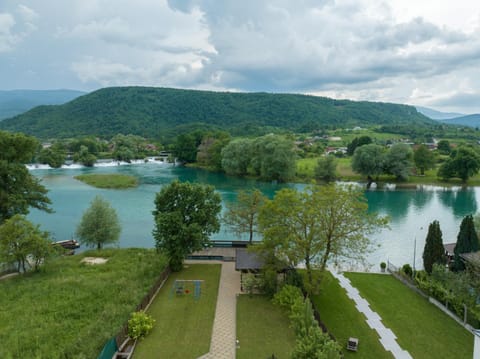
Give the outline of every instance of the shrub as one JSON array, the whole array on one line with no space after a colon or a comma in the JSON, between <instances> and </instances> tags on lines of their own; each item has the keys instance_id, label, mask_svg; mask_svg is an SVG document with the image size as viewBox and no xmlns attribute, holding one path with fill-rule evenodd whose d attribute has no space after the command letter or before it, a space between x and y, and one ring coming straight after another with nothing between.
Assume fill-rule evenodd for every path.
<instances>
[{"instance_id":1,"label":"shrub","mask_svg":"<svg viewBox=\"0 0 480 359\"><path fill-rule=\"evenodd\" d=\"M385 270L386 266L386 263L385 262L381 262L380 265L381 269L384 270Z\"/></svg>"},{"instance_id":2,"label":"shrub","mask_svg":"<svg viewBox=\"0 0 480 359\"><path fill-rule=\"evenodd\" d=\"M298 298L303 298L302 292L298 287L290 285L286 285L273 297L273 303L289 311L290 311L293 305Z\"/></svg>"},{"instance_id":3,"label":"shrub","mask_svg":"<svg viewBox=\"0 0 480 359\"><path fill-rule=\"evenodd\" d=\"M402 266L402 271L406 276L411 277L412 277L413 271L411 265L407 263Z\"/></svg>"},{"instance_id":4,"label":"shrub","mask_svg":"<svg viewBox=\"0 0 480 359\"><path fill-rule=\"evenodd\" d=\"M128 333L129 337L133 339L137 339L145 337L149 333L153 327L155 320L144 312L140 311L138 312L134 312L128 322Z\"/></svg>"}]
</instances>

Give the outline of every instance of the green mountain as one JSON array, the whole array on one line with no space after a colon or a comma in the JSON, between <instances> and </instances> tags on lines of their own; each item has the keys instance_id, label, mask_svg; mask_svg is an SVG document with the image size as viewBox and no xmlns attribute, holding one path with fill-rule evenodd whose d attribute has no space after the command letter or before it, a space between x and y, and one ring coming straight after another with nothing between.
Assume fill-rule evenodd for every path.
<instances>
[{"instance_id":1,"label":"green mountain","mask_svg":"<svg viewBox=\"0 0 480 359\"><path fill-rule=\"evenodd\" d=\"M472 127L475 128L479 128L480 126L480 114L473 114L469 115L458 117L441 120L441 122L453 125L464 126Z\"/></svg>"},{"instance_id":2,"label":"green mountain","mask_svg":"<svg viewBox=\"0 0 480 359\"><path fill-rule=\"evenodd\" d=\"M95 135L109 137L118 133L135 134L151 138L170 138L179 133L197 128L225 129L235 135L258 134L277 128L299 132L305 132L323 128L380 125L427 125L436 123L421 114L412 106L384 103L337 100L321 97L293 94L243 93L218 92L144 87L118 87L116 88L105 88L80 97L66 104L57 106L39 106L21 115L0 122L0 129L23 132L42 138L53 138L72 137L82 135Z\"/></svg>"},{"instance_id":3,"label":"green mountain","mask_svg":"<svg viewBox=\"0 0 480 359\"><path fill-rule=\"evenodd\" d=\"M11 90L9 91L0 91L0 120L18 115L40 105L51 105L64 104L86 93L73 90Z\"/></svg>"}]
</instances>

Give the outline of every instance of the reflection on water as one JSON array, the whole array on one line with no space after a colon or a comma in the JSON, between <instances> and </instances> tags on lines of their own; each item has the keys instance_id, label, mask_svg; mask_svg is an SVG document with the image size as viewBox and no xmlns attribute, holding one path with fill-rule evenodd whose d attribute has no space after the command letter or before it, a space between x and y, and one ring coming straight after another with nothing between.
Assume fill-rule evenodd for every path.
<instances>
[{"instance_id":1,"label":"reflection on water","mask_svg":"<svg viewBox=\"0 0 480 359\"><path fill-rule=\"evenodd\" d=\"M154 200L156 194L162 186L176 180L205 183L215 186L221 195L224 202L236 200L237 192L241 189L257 187L271 199L278 189L285 187L305 188L303 184L288 184L280 185L247 179L233 178L222 174L166 165L149 163L132 165L91 168L45 170L36 170L32 173L42 178L45 185L50 189L49 196L52 200L55 213L49 214L33 210L29 216L31 220L42 225L43 229L51 232L57 240L69 239L74 236L75 229L83 213L95 195L99 194L105 197L117 211L122 223L120 246L154 247L154 242L152 237ZM440 187L426 186L419 190L379 190L366 192L370 210L390 217L390 229L385 229L373 235L372 239L377 245L368 258L369 262L377 267L380 262L388 259L397 265L413 262L414 243L416 242L416 267L420 268L422 263L421 257L429 224L434 220L439 220L443 235L444 243L455 242L461 220L466 214L474 214L477 209L477 197L478 188L456 189L444 189ZM109 190L93 188L74 179L75 174L92 173L119 173L128 174L138 177L140 185L136 189L120 190ZM214 235L212 239L237 239L227 226L222 226L220 233Z\"/></svg>"}]
</instances>

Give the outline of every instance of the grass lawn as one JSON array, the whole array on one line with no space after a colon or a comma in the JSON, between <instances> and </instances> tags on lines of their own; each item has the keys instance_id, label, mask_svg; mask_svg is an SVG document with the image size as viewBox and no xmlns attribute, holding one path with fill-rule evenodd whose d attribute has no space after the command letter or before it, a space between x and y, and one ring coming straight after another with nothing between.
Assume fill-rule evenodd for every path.
<instances>
[{"instance_id":1,"label":"grass lawn","mask_svg":"<svg viewBox=\"0 0 480 359\"><path fill-rule=\"evenodd\" d=\"M131 313L147 293L166 265L166 260L153 250L139 249L105 249L100 251L89 251L79 255L58 258L47 264L41 272L22 275L0 281L0 358L96 358L107 340L116 335ZM99 265L88 265L80 262L84 256L92 256L109 258L107 263Z\"/></svg>"},{"instance_id":2,"label":"grass lawn","mask_svg":"<svg viewBox=\"0 0 480 359\"><path fill-rule=\"evenodd\" d=\"M73 177L87 184L98 188L119 189L130 188L138 186L138 179L134 176L119 174L84 174Z\"/></svg>"},{"instance_id":3,"label":"grass lawn","mask_svg":"<svg viewBox=\"0 0 480 359\"><path fill-rule=\"evenodd\" d=\"M393 358L392 354L384 349L379 341L379 337L376 331L372 329L367 325L365 316L357 310L354 303L347 295L345 291L331 274L326 272L323 277L319 295L313 296L312 299L319 311L322 320L329 330L335 337L337 341L342 347L345 358L369 359L373 358L378 359L389 359ZM357 352L346 351L346 344L349 337L354 337L359 338L359 346Z\"/></svg>"},{"instance_id":4,"label":"grass lawn","mask_svg":"<svg viewBox=\"0 0 480 359\"><path fill-rule=\"evenodd\" d=\"M154 328L145 339L138 343L134 353L134 358L142 359L157 358L181 359L196 358L209 351L217 298L221 268L220 264L190 264L180 272L172 273L150 307L148 312L156 321ZM193 285L189 294L178 296L171 291L175 279L194 279L203 280L200 298L196 301L193 295Z\"/></svg>"},{"instance_id":5,"label":"grass lawn","mask_svg":"<svg viewBox=\"0 0 480 359\"><path fill-rule=\"evenodd\" d=\"M376 274L354 273L344 273L351 281L353 286L357 288L362 296L370 303L370 307L380 315L384 324L394 332L401 347L409 351L412 356L417 359L425 359L450 358L463 359L472 358L473 352L473 335L454 321L425 299L406 287L392 276Z\"/></svg>"},{"instance_id":6,"label":"grass lawn","mask_svg":"<svg viewBox=\"0 0 480 359\"><path fill-rule=\"evenodd\" d=\"M290 358L290 353L295 345L295 336L293 331L290 327L290 321L286 313L276 306L266 297L259 295L250 296L246 295L240 295L237 299L237 338L241 346L237 351L237 359L264 358L270 357L275 353L275 358L284 359Z\"/></svg>"}]
</instances>

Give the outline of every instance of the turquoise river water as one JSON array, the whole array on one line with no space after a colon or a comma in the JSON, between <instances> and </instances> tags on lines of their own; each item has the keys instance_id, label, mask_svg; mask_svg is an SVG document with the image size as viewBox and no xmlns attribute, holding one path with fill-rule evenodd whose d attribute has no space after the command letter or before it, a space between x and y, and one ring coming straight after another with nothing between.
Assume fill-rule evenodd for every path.
<instances>
[{"instance_id":1,"label":"turquoise river water","mask_svg":"<svg viewBox=\"0 0 480 359\"><path fill-rule=\"evenodd\" d=\"M303 188L302 184L287 184L279 185L247 179L232 178L224 175L200 170L155 163L143 163L129 165L103 166L90 168L35 169L31 172L42 179L42 183L49 189L49 193L55 213L51 214L32 210L28 218L34 222L40 224L42 229L51 232L56 240L70 239L74 237L75 230L83 213L95 195L101 195L108 200L116 210L122 225L122 230L119 247L154 247L154 241L152 237L154 200L156 194L162 186L175 180L213 184L221 195L223 202L235 201L238 189L256 187L270 197L281 187L292 187ZM425 186L416 190L403 190L387 189L366 191L370 211L374 211L390 217L390 227L372 235L375 246L367 259L375 271L380 262L389 260L396 265L413 262L416 242L415 267L422 268L421 256L429 223L435 220L439 220L443 235L444 243L455 242L461 220L466 214L475 214L478 206L479 188L449 188ZM124 190L100 189L94 188L74 179L75 174L92 173L120 173L133 175L139 178L140 184L137 188ZM238 239L224 224L220 232L211 239Z\"/></svg>"}]
</instances>

